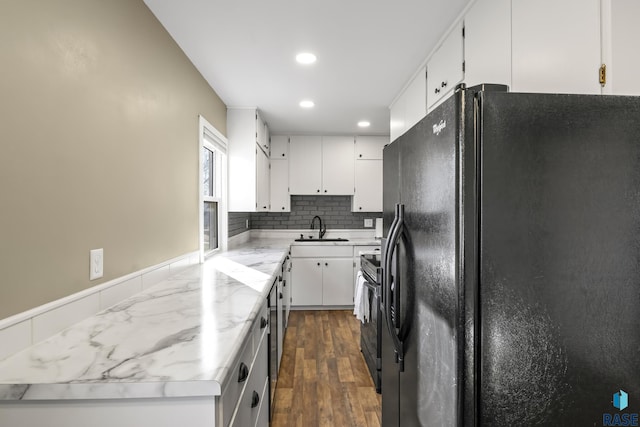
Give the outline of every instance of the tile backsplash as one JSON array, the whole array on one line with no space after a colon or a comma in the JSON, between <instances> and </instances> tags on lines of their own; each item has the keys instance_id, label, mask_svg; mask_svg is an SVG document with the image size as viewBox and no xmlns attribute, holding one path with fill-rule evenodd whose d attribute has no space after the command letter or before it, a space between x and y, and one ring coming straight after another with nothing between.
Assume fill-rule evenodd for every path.
<instances>
[{"instance_id":1,"label":"tile backsplash","mask_svg":"<svg viewBox=\"0 0 640 427\"><path fill-rule=\"evenodd\" d=\"M313 217L319 215L328 229L364 229L364 219L380 217L381 212L351 212L351 196L291 196L291 212L229 213L229 237L245 231L245 220L249 217L251 229L304 229L309 228Z\"/></svg>"}]
</instances>

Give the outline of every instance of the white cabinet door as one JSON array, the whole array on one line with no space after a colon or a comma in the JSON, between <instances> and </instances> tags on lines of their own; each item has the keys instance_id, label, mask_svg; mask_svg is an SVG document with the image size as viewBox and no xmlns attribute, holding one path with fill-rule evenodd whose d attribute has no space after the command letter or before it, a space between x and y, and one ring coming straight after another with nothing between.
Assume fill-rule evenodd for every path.
<instances>
[{"instance_id":1,"label":"white cabinet door","mask_svg":"<svg viewBox=\"0 0 640 427\"><path fill-rule=\"evenodd\" d=\"M269 209L270 198L269 193L270 188L269 159L266 154L266 153L259 149L256 144L257 168L257 192L256 211L268 211Z\"/></svg>"},{"instance_id":2,"label":"white cabinet door","mask_svg":"<svg viewBox=\"0 0 640 427\"><path fill-rule=\"evenodd\" d=\"M292 277L292 305L297 306L321 306L323 303L323 277L322 273L323 267L321 259L311 258L294 258L292 261L292 269L291 273Z\"/></svg>"},{"instance_id":3,"label":"white cabinet door","mask_svg":"<svg viewBox=\"0 0 640 427\"><path fill-rule=\"evenodd\" d=\"M463 67L464 58L463 41L463 31L462 22L459 22L444 40L441 46L437 49L429 60L427 66L427 102L430 111L437 106L440 101L447 97L464 78Z\"/></svg>"},{"instance_id":4,"label":"white cabinet door","mask_svg":"<svg viewBox=\"0 0 640 427\"><path fill-rule=\"evenodd\" d=\"M355 165L355 193L353 199L352 212L382 212L383 208L382 204L383 182L383 160L356 160Z\"/></svg>"},{"instance_id":5,"label":"white cabinet door","mask_svg":"<svg viewBox=\"0 0 640 427\"><path fill-rule=\"evenodd\" d=\"M538 92L600 94L601 90L598 78L598 72L601 60L600 33L600 0L535 0L512 0L512 91L523 92Z\"/></svg>"},{"instance_id":6,"label":"white cabinet door","mask_svg":"<svg viewBox=\"0 0 640 427\"><path fill-rule=\"evenodd\" d=\"M228 108L227 113L228 161L229 191L228 195L229 211L236 212L256 212L257 196L258 170L256 144L256 110L248 108Z\"/></svg>"},{"instance_id":7,"label":"white cabinet door","mask_svg":"<svg viewBox=\"0 0 640 427\"><path fill-rule=\"evenodd\" d=\"M390 107L390 120L389 124L390 136L390 141L393 141L406 132L407 128L405 123L406 99L406 92L402 92L393 103Z\"/></svg>"},{"instance_id":8,"label":"white cabinet door","mask_svg":"<svg viewBox=\"0 0 640 427\"><path fill-rule=\"evenodd\" d=\"M290 136L289 153L289 182L290 194L303 195L320 194L322 186L322 138L319 136Z\"/></svg>"},{"instance_id":9,"label":"white cabinet door","mask_svg":"<svg viewBox=\"0 0 640 427\"><path fill-rule=\"evenodd\" d=\"M473 86L483 83L496 83L511 86L511 0L477 0L464 17L465 36L464 41L464 57L465 65L464 80L467 87Z\"/></svg>"},{"instance_id":10,"label":"white cabinet door","mask_svg":"<svg viewBox=\"0 0 640 427\"><path fill-rule=\"evenodd\" d=\"M427 89L426 68L421 68L402 93L390 107L390 137L389 141L393 141L403 134L424 117L427 113Z\"/></svg>"},{"instance_id":11,"label":"white cabinet door","mask_svg":"<svg viewBox=\"0 0 640 427\"><path fill-rule=\"evenodd\" d=\"M354 195L354 137L332 136L330 137L322 137L322 194L327 195Z\"/></svg>"},{"instance_id":12,"label":"white cabinet door","mask_svg":"<svg viewBox=\"0 0 640 427\"><path fill-rule=\"evenodd\" d=\"M289 137L280 135L272 135L271 138L270 151L270 155L271 159L287 159L289 150Z\"/></svg>"},{"instance_id":13,"label":"white cabinet door","mask_svg":"<svg viewBox=\"0 0 640 427\"><path fill-rule=\"evenodd\" d=\"M323 297L322 299L323 305L349 305L353 304L353 297L354 299L352 278L353 270L353 262L352 258L326 258L322 260L323 264Z\"/></svg>"},{"instance_id":14,"label":"white cabinet door","mask_svg":"<svg viewBox=\"0 0 640 427\"><path fill-rule=\"evenodd\" d=\"M355 160L382 160L383 149L385 145L389 143L389 138L385 136L357 136L355 140Z\"/></svg>"},{"instance_id":15,"label":"white cabinet door","mask_svg":"<svg viewBox=\"0 0 640 427\"><path fill-rule=\"evenodd\" d=\"M287 159L273 158L271 159L270 190L270 211L275 212L290 212L289 176L289 163Z\"/></svg>"},{"instance_id":16,"label":"white cabinet door","mask_svg":"<svg viewBox=\"0 0 640 427\"><path fill-rule=\"evenodd\" d=\"M640 0L610 0L605 2L603 21L603 39L604 61L607 66L607 82L602 92L609 94L624 95L640 95L640 79L637 74L640 69L640 57L637 52L640 39L640 26L637 21L640 16Z\"/></svg>"},{"instance_id":17,"label":"white cabinet door","mask_svg":"<svg viewBox=\"0 0 640 427\"><path fill-rule=\"evenodd\" d=\"M269 154L268 137L268 131L265 123L257 110L256 109L255 118L256 121L255 126L256 138L256 142L265 153Z\"/></svg>"},{"instance_id":18,"label":"white cabinet door","mask_svg":"<svg viewBox=\"0 0 640 427\"><path fill-rule=\"evenodd\" d=\"M404 119L405 127L405 131L410 129L424 117L427 115L427 84L426 67L419 70L419 71L405 91L405 115Z\"/></svg>"}]
</instances>

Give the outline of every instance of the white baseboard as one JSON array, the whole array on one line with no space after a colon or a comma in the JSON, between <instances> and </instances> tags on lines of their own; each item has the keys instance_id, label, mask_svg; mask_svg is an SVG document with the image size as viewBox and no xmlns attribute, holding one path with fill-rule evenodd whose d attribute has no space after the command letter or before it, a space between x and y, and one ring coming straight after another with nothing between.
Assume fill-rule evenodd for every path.
<instances>
[{"instance_id":1,"label":"white baseboard","mask_svg":"<svg viewBox=\"0 0 640 427\"><path fill-rule=\"evenodd\" d=\"M161 281L187 267L199 263L199 251L183 255L73 294L4 319L0 320L0 360L5 358L31 345L41 341L84 319L125 299Z\"/></svg>"}]
</instances>

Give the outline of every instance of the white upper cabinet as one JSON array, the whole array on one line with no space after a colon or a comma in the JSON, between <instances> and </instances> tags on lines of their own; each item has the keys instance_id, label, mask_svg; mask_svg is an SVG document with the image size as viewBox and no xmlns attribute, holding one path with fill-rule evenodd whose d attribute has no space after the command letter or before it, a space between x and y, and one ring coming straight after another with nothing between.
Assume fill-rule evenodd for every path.
<instances>
[{"instance_id":1,"label":"white upper cabinet","mask_svg":"<svg viewBox=\"0 0 640 427\"><path fill-rule=\"evenodd\" d=\"M268 167L269 159L259 146L257 140L258 130L265 127L257 127L257 110L253 108L227 108L228 161L229 191L228 199L230 212L254 212L258 210L268 210L269 193L269 171Z\"/></svg>"},{"instance_id":2,"label":"white upper cabinet","mask_svg":"<svg viewBox=\"0 0 640 427\"><path fill-rule=\"evenodd\" d=\"M261 149L269 156L269 132L268 128L266 124L257 110L256 111L255 119L256 121L256 142Z\"/></svg>"},{"instance_id":3,"label":"white upper cabinet","mask_svg":"<svg viewBox=\"0 0 640 427\"><path fill-rule=\"evenodd\" d=\"M270 163L268 155L256 146L257 166L257 177L256 175L257 183L256 206L256 211L269 211L270 197L269 193L270 191Z\"/></svg>"},{"instance_id":4,"label":"white upper cabinet","mask_svg":"<svg viewBox=\"0 0 640 427\"><path fill-rule=\"evenodd\" d=\"M287 159L272 158L270 164L270 211L275 212L290 212L289 176L289 163Z\"/></svg>"},{"instance_id":5,"label":"white upper cabinet","mask_svg":"<svg viewBox=\"0 0 640 427\"><path fill-rule=\"evenodd\" d=\"M389 143L389 137L385 136L357 136L355 140L355 160L382 160L383 149L385 145Z\"/></svg>"},{"instance_id":6,"label":"white upper cabinet","mask_svg":"<svg viewBox=\"0 0 640 427\"><path fill-rule=\"evenodd\" d=\"M622 95L640 95L640 78L638 78L638 70L640 70L640 57L637 52L640 39L640 26L637 21L640 16L640 0L603 0L603 61L606 65L606 83L603 88L603 93Z\"/></svg>"},{"instance_id":7,"label":"white upper cabinet","mask_svg":"<svg viewBox=\"0 0 640 427\"><path fill-rule=\"evenodd\" d=\"M280 135L271 135L270 151L270 155L271 159L287 159L289 151L289 137Z\"/></svg>"},{"instance_id":8,"label":"white upper cabinet","mask_svg":"<svg viewBox=\"0 0 640 427\"><path fill-rule=\"evenodd\" d=\"M322 136L322 194L331 195L354 195L354 136L332 136L326 137Z\"/></svg>"},{"instance_id":9,"label":"white upper cabinet","mask_svg":"<svg viewBox=\"0 0 640 427\"><path fill-rule=\"evenodd\" d=\"M355 193L352 202L352 212L383 212L383 160L356 160L355 165Z\"/></svg>"},{"instance_id":10,"label":"white upper cabinet","mask_svg":"<svg viewBox=\"0 0 640 427\"><path fill-rule=\"evenodd\" d=\"M291 194L302 195L320 194L322 187L322 140L320 136L291 136L289 148L289 186Z\"/></svg>"},{"instance_id":11,"label":"white upper cabinet","mask_svg":"<svg viewBox=\"0 0 640 427\"><path fill-rule=\"evenodd\" d=\"M464 16L465 35L464 40L464 60L465 64L464 79L465 84L469 87L484 83L493 83L511 86L511 0L477 0Z\"/></svg>"},{"instance_id":12,"label":"white upper cabinet","mask_svg":"<svg viewBox=\"0 0 640 427\"><path fill-rule=\"evenodd\" d=\"M463 24L461 20L454 27L437 50L432 55L427 64L427 99L428 111L430 111L452 92L458 84L462 82L464 77L463 66L464 58L463 35Z\"/></svg>"},{"instance_id":13,"label":"white upper cabinet","mask_svg":"<svg viewBox=\"0 0 640 427\"><path fill-rule=\"evenodd\" d=\"M291 136L289 147L289 180L290 194L299 195L352 195L354 191L354 137L333 136L329 137L313 136Z\"/></svg>"},{"instance_id":14,"label":"white upper cabinet","mask_svg":"<svg viewBox=\"0 0 640 427\"><path fill-rule=\"evenodd\" d=\"M408 130L427 114L427 92L426 68L422 67L403 92L390 107L390 142L403 134Z\"/></svg>"},{"instance_id":15,"label":"white upper cabinet","mask_svg":"<svg viewBox=\"0 0 640 427\"><path fill-rule=\"evenodd\" d=\"M521 92L545 92L595 94L602 93L597 73L601 64L600 9L600 0L512 0L512 91Z\"/></svg>"}]
</instances>

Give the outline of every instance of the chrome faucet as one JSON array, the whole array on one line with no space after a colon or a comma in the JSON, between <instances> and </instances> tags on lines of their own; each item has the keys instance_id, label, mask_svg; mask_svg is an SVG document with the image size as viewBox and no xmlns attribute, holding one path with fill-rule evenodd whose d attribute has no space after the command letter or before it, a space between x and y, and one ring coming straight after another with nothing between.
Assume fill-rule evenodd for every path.
<instances>
[{"instance_id":1,"label":"chrome faucet","mask_svg":"<svg viewBox=\"0 0 640 427\"><path fill-rule=\"evenodd\" d=\"M319 223L319 234L318 239L322 239L326 232L326 225L323 226L322 220L320 216L316 215L317 216L314 216L311 222L310 229L314 230L314 225L316 218L318 219Z\"/></svg>"}]
</instances>

